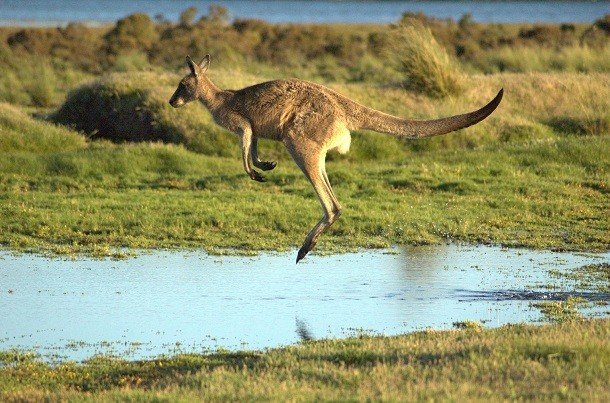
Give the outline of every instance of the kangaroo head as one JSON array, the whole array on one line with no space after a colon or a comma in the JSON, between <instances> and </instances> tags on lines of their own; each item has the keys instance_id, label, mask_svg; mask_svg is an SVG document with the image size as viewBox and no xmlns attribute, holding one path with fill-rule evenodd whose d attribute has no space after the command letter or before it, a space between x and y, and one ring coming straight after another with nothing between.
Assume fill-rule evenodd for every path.
<instances>
[{"instance_id":1,"label":"kangaroo head","mask_svg":"<svg viewBox=\"0 0 610 403\"><path fill-rule=\"evenodd\" d=\"M175 108L179 107L200 97L202 93L202 89L200 83L205 80L201 80L208 68L210 63L210 55L206 55L198 65L187 55L186 60L187 64L191 72L182 79L169 101L170 105Z\"/></svg>"}]
</instances>

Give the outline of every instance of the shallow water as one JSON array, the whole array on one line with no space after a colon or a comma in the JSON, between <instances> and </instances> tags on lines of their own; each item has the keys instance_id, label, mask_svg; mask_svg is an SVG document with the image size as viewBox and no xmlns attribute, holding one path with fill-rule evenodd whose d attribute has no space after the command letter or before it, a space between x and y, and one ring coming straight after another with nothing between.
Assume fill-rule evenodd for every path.
<instances>
[{"instance_id":1,"label":"shallow water","mask_svg":"<svg viewBox=\"0 0 610 403\"><path fill-rule=\"evenodd\" d=\"M421 12L437 18L452 18L456 20L466 13L471 13L475 21L484 22L592 22L610 11L607 1L434 1L365 1L361 0L323 1L227 0L200 0L195 3L190 0L136 0L126 1L104 0L2 0L0 4L0 25L44 24L48 25L63 24L69 21L112 22L134 12L144 12L152 16L159 14L166 18L176 22L180 13L187 8L194 5L198 8L200 15L207 13L209 5L213 3L227 7L231 18L252 18L261 19L271 22L305 22L392 23L397 21L404 12Z\"/></svg>"},{"instance_id":2,"label":"shallow water","mask_svg":"<svg viewBox=\"0 0 610 403\"><path fill-rule=\"evenodd\" d=\"M455 321L480 320L488 327L509 323L540 320L540 313L530 306L532 300L567 298L573 286L551 276L548 270L567 270L587 264L610 262L610 253L598 254L555 253L485 246L444 245L324 256L309 256L299 265L293 264L294 253L264 254L257 257L210 256L200 252L168 251L143 254L127 260L95 259L62 260L30 255L0 254L0 350L11 348L34 349L50 360L65 358L80 360L97 353L118 354L131 358L149 357L164 353L203 352L220 348L237 349L258 349L289 344L299 341L297 329L316 338L341 337L362 331L389 335L427 328L450 328ZM548 293L544 286L552 283L559 287Z\"/></svg>"}]
</instances>

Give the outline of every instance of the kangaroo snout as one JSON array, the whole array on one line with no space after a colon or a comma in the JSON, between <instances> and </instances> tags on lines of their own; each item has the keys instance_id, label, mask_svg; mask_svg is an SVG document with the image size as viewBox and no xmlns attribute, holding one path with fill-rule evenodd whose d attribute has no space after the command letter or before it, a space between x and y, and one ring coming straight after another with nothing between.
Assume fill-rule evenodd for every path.
<instances>
[{"instance_id":1,"label":"kangaroo snout","mask_svg":"<svg viewBox=\"0 0 610 403\"><path fill-rule=\"evenodd\" d=\"M184 103L185 102L180 99L176 99L172 97L169 101L169 103L172 107L177 108L183 105Z\"/></svg>"}]
</instances>

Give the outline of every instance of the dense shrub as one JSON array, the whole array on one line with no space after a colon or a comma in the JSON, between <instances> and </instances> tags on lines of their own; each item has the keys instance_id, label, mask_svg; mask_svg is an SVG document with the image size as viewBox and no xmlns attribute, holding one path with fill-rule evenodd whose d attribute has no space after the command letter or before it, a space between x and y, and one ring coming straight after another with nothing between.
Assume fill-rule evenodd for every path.
<instances>
[{"instance_id":1,"label":"dense shrub","mask_svg":"<svg viewBox=\"0 0 610 403\"><path fill-rule=\"evenodd\" d=\"M121 54L145 56L151 64L174 67L181 63L185 55L213 54L218 63L247 65L251 61L271 63L280 68L298 68L310 71L320 68L318 76L330 79L362 80L361 67L363 58L385 57L393 45L389 43L391 28L385 25L337 25L275 24L254 20L237 20L228 25L228 11L221 7L214 7L195 24L192 9L184 14L181 23L172 24L159 17L156 24L146 14L134 14L122 19L112 28L102 27L94 28L72 23L65 28L30 28L24 29L0 28L0 36L13 51L36 56L47 56L60 59L92 73L98 73L111 69L118 63L123 64L117 70L125 70L125 60L120 58ZM480 66L482 57L487 57L486 53L509 47L516 49L530 48L559 50L564 47L584 46L599 49L609 45L610 16L605 16L589 26L582 24L484 24L475 22L467 14L457 23L450 19L440 20L418 13L407 13L402 16L399 25L419 24L428 28L438 43L463 62ZM551 63L540 67L546 70L562 70L562 64ZM375 82L387 72L377 71L371 76ZM610 62L595 60L595 66L609 66ZM505 69L509 71L514 63L508 62ZM327 66L334 66L336 71L330 72Z\"/></svg>"},{"instance_id":2,"label":"dense shrub","mask_svg":"<svg viewBox=\"0 0 610 403\"><path fill-rule=\"evenodd\" d=\"M610 14L606 14L605 16L601 18L596 21L585 31L581 37L581 43L591 46L599 47L608 46L610 35Z\"/></svg>"},{"instance_id":3,"label":"dense shrub","mask_svg":"<svg viewBox=\"0 0 610 403\"><path fill-rule=\"evenodd\" d=\"M189 26L193 25L193 23L197 14L197 8L192 6L186 9L181 13L179 17L179 21L180 25L185 26Z\"/></svg>"},{"instance_id":4,"label":"dense shrub","mask_svg":"<svg viewBox=\"0 0 610 403\"><path fill-rule=\"evenodd\" d=\"M119 20L114 28L106 34L105 39L107 43L107 49L110 54L117 54L124 51L130 51L136 49L146 50L150 49L157 40L159 36L154 23L147 14L140 13L136 13Z\"/></svg>"}]
</instances>

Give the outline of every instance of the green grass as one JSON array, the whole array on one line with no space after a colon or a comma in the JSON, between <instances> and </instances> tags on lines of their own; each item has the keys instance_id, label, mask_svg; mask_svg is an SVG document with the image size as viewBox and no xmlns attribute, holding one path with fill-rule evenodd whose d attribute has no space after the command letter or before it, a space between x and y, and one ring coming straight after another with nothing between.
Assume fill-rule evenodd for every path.
<instances>
[{"instance_id":1,"label":"green grass","mask_svg":"<svg viewBox=\"0 0 610 403\"><path fill-rule=\"evenodd\" d=\"M564 301L543 301L532 303L531 306L538 308L545 319L552 322L563 322L576 320L582 318L582 316L578 309L578 308L588 304L586 299L577 297L569 297Z\"/></svg>"},{"instance_id":2,"label":"green grass","mask_svg":"<svg viewBox=\"0 0 610 403\"><path fill-rule=\"evenodd\" d=\"M423 119L427 119L463 113L484 105L504 86L506 95L500 107L489 120L466 130L423 141L404 141L395 137L369 133L360 133L353 137L358 146L346 157L351 160L402 158L411 151L451 148L473 148L488 144L549 138L559 135L602 135L610 133L610 74L497 74L492 76L474 76L463 80L467 84L463 95L439 100L407 92L399 88L387 88L368 83L346 84L328 84L333 88L359 102L395 115ZM60 108L49 116L52 121L68 125L89 134L94 138L105 138L115 141L162 141L182 144L190 150L209 155L240 157L236 137L215 124L207 111L195 104L176 110L170 107L167 102L181 76L159 72L134 72L125 74L110 74L74 90ZM212 79L222 88L239 88L282 76L271 71L255 74L219 66L210 72ZM278 143L267 149L274 158L283 157L283 147Z\"/></svg>"},{"instance_id":3,"label":"green grass","mask_svg":"<svg viewBox=\"0 0 610 403\"><path fill-rule=\"evenodd\" d=\"M70 363L51 366L26 353L7 351L0 354L0 401L65 400L81 401L152 400L172 401L215 400L429 400L579 400L596 401L607 395L610 372L610 320L570 320L553 326L510 325L491 330L467 327L462 330L420 332L393 337L377 337L363 336L341 340L320 340L263 352L249 351L203 355L185 355L134 362L102 357L92 359L82 364Z\"/></svg>"},{"instance_id":4,"label":"green grass","mask_svg":"<svg viewBox=\"0 0 610 403\"><path fill-rule=\"evenodd\" d=\"M6 102L14 104L38 107L51 107L60 104L64 99L67 90L91 78L90 74L74 66L70 63L46 56L30 55L17 54L4 44L0 44L0 67L2 71L0 78L0 102Z\"/></svg>"},{"instance_id":5,"label":"green grass","mask_svg":"<svg viewBox=\"0 0 610 403\"><path fill-rule=\"evenodd\" d=\"M9 104L0 103L0 127L2 131L0 137L0 153L9 152L25 152L35 154L73 151L86 148L87 144L85 137L66 128L35 120L18 108Z\"/></svg>"},{"instance_id":6,"label":"green grass","mask_svg":"<svg viewBox=\"0 0 610 403\"><path fill-rule=\"evenodd\" d=\"M362 83L337 87L352 98L390 112L405 115L409 109L427 117L450 114L484 102L501 81L507 88L507 96L497 113L485 122L465 131L418 142L404 142L382 134L354 133L353 149L348 157L331 156L328 166L329 177L345 210L341 218L323 237L316 251L336 251L406 244L440 243L452 240L544 248L582 250L606 250L610 247L608 178L610 147L605 126L608 121L607 75L503 75L481 79L459 100L434 101L395 90L382 90ZM118 247L146 248L173 247L201 248L211 252L250 253L261 250L284 250L296 247L322 213L311 187L278 143L262 142L261 157L279 160L278 168L267 174L268 183L251 182L243 172L233 137L215 126L209 134L210 117L198 104L175 110L160 102L170 95L175 75L160 76L157 87L141 88L157 76L147 72L133 77L115 74L77 91L116 103L124 115L126 134L133 130L147 131L126 118L140 110L181 135L185 145L86 142L83 136L65 128L37 120L6 104L0 108L0 152L0 243L13 249L67 253L111 254ZM223 87L231 80L240 86L262 78L231 71L214 77ZM208 156L184 148L193 147L192 138L197 138L210 149ZM94 112L112 119L100 107ZM545 98L535 95L546 88ZM79 106L68 99L65 105Z\"/></svg>"},{"instance_id":7,"label":"green grass","mask_svg":"<svg viewBox=\"0 0 610 403\"><path fill-rule=\"evenodd\" d=\"M578 290L584 290L602 293L610 294L610 264L606 263L597 263L583 266L577 269L572 270L567 273L559 271L552 271L550 274L560 280L566 280L570 281L574 284L574 288Z\"/></svg>"},{"instance_id":8,"label":"green grass","mask_svg":"<svg viewBox=\"0 0 610 403\"><path fill-rule=\"evenodd\" d=\"M95 143L83 150L44 154L6 153L0 163L0 242L13 248L67 252L105 251L110 247L194 247L214 251L233 249L243 252L262 250L281 250L297 246L321 213L311 187L291 161L284 161L268 176L269 182L263 184L249 180L237 159L197 155L180 147L148 144L122 146ZM393 162L365 162L333 161L328 164L329 176L346 211L321 242L319 250L342 250L363 247L385 247L395 244L440 243L448 239L542 248L586 250L605 250L610 244L607 215L608 142L606 138L595 137L569 138L464 151L449 150L421 152Z\"/></svg>"}]
</instances>

